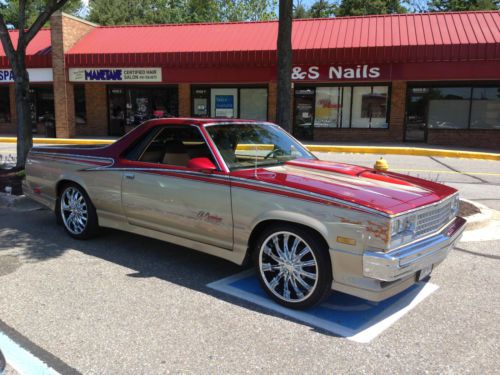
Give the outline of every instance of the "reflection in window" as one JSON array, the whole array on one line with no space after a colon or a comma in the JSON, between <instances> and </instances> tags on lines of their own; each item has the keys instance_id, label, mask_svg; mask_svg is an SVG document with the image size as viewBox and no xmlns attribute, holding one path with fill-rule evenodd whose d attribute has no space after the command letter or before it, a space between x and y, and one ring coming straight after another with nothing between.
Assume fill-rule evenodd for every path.
<instances>
[{"instance_id":1,"label":"reflection in window","mask_svg":"<svg viewBox=\"0 0 500 375\"><path fill-rule=\"evenodd\" d=\"M317 87L315 90L315 100L314 123L314 127L347 128L388 128L387 120L388 86L335 86L333 87ZM296 89L296 104L298 99Z\"/></svg>"},{"instance_id":2,"label":"reflection in window","mask_svg":"<svg viewBox=\"0 0 500 375\"><path fill-rule=\"evenodd\" d=\"M482 88L473 88L471 111L471 118L470 127L478 129L500 129L500 87L484 87Z\"/></svg>"},{"instance_id":3,"label":"reflection in window","mask_svg":"<svg viewBox=\"0 0 500 375\"><path fill-rule=\"evenodd\" d=\"M388 87L384 86L379 86L365 87L362 86L353 88L352 109L352 128L387 128L388 126L386 119L387 117L387 109Z\"/></svg>"},{"instance_id":4,"label":"reflection in window","mask_svg":"<svg viewBox=\"0 0 500 375\"><path fill-rule=\"evenodd\" d=\"M429 106L429 128L467 128L469 115L471 91L471 87L443 87L439 88L432 88L430 93Z\"/></svg>"},{"instance_id":5,"label":"reflection in window","mask_svg":"<svg viewBox=\"0 0 500 375\"><path fill-rule=\"evenodd\" d=\"M11 121L10 112L9 87L1 87L0 90L0 123L8 123Z\"/></svg>"},{"instance_id":6,"label":"reflection in window","mask_svg":"<svg viewBox=\"0 0 500 375\"><path fill-rule=\"evenodd\" d=\"M74 85L74 96L75 118L75 124L86 124L86 110L85 89L85 85Z\"/></svg>"},{"instance_id":7,"label":"reflection in window","mask_svg":"<svg viewBox=\"0 0 500 375\"><path fill-rule=\"evenodd\" d=\"M243 119L254 120L267 121L267 88L241 88L240 91L240 113L239 117Z\"/></svg>"}]
</instances>

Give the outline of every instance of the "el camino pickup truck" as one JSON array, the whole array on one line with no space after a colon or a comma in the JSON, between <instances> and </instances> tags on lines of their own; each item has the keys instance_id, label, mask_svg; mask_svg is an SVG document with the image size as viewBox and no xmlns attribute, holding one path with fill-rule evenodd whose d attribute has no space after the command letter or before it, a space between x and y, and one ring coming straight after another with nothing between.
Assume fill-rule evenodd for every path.
<instances>
[{"instance_id":1,"label":"el camino pickup truck","mask_svg":"<svg viewBox=\"0 0 500 375\"><path fill-rule=\"evenodd\" d=\"M77 239L87 239L95 235L100 227L110 227L174 243L223 258L238 264L253 259L262 287L276 302L291 308L306 308L320 302L332 289L375 301L395 295L428 275L446 256L464 230L465 220L458 216L459 200L456 190L447 186L409 176L340 163L321 161L275 124L259 122L184 118L151 120L138 127L111 145L103 147L36 147L29 153L26 169L25 194L53 210L69 235Z\"/></svg>"}]
</instances>

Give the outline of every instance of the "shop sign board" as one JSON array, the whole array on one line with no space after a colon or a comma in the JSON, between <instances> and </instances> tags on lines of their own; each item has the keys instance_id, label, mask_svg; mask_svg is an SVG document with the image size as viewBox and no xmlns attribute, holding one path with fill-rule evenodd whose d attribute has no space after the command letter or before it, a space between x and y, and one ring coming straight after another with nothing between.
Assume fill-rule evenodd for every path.
<instances>
[{"instance_id":1,"label":"shop sign board","mask_svg":"<svg viewBox=\"0 0 500 375\"><path fill-rule=\"evenodd\" d=\"M53 82L53 73L52 68L31 68L27 69L30 81L31 82ZM11 83L15 81L15 76L12 69L0 69L0 83Z\"/></svg>"},{"instance_id":2,"label":"shop sign board","mask_svg":"<svg viewBox=\"0 0 500 375\"><path fill-rule=\"evenodd\" d=\"M389 78L388 69L385 67L377 65L363 64L345 66L341 65L319 66L293 66L291 78L295 81L314 81L318 80L325 81L353 81L368 80L385 79Z\"/></svg>"},{"instance_id":3,"label":"shop sign board","mask_svg":"<svg viewBox=\"0 0 500 375\"><path fill-rule=\"evenodd\" d=\"M69 68L69 80L73 82L162 82L162 68L148 68L132 67L130 68Z\"/></svg>"}]
</instances>

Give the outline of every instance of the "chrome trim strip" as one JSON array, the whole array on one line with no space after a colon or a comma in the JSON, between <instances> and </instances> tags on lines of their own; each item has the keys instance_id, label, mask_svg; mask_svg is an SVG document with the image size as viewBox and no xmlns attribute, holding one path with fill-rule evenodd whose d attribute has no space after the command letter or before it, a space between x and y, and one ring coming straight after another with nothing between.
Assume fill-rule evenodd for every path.
<instances>
[{"instance_id":1,"label":"chrome trim strip","mask_svg":"<svg viewBox=\"0 0 500 375\"><path fill-rule=\"evenodd\" d=\"M88 155L75 154L57 153L46 152L38 151L31 150L29 154L32 155L45 156L55 158L75 158L92 160L97 161L108 162L112 163L113 166L115 162L116 161L112 158L106 157L100 157Z\"/></svg>"}]
</instances>

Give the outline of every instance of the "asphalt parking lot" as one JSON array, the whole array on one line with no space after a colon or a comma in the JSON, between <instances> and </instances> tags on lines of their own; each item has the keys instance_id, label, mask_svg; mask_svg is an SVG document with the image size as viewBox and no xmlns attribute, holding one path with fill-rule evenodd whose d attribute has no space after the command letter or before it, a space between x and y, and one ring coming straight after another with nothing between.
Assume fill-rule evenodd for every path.
<instances>
[{"instance_id":1,"label":"asphalt parking lot","mask_svg":"<svg viewBox=\"0 0 500 375\"><path fill-rule=\"evenodd\" d=\"M47 210L23 212L0 209L0 331L61 374L178 373L366 373L374 374L425 373L498 374L498 355L500 348L500 241L481 238L476 241L462 241L442 265L433 272L431 281L438 289L369 343L364 344L351 341L276 312L212 289L207 284L241 272L241 268L219 259L158 241L107 229L95 240L83 242L69 238ZM443 182L459 188L463 195L500 211L500 162L474 160L387 155L390 169ZM321 158L373 166L377 155L321 154Z\"/></svg>"}]
</instances>

